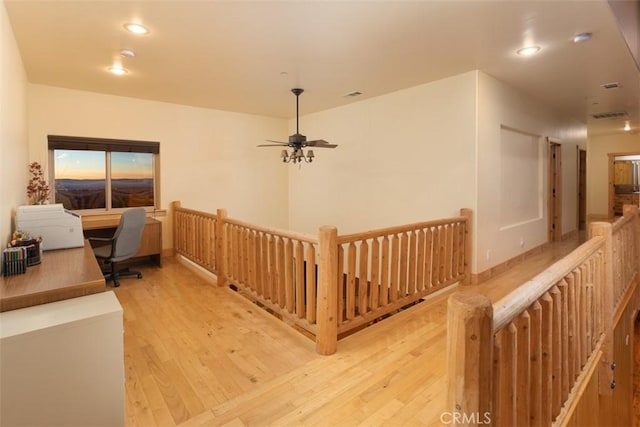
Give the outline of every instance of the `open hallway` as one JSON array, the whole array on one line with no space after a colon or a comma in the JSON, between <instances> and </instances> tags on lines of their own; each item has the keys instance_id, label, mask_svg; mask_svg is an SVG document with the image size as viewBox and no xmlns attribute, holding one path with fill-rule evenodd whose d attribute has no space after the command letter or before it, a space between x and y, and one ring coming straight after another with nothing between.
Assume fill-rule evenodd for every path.
<instances>
[{"instance_id":1,"label":"open hallway","mask_svg":"<svg viewBox=\"0 0 640 427\"><path fill-rule=\"evenodd\" d=\"M446 385L446 308L447 297L461 288L453 289L404 311L340 341L335 356L316 355L314 343L231 290L214 286L170 257L161 269L143 268L143 280L124 280L115 291L124 309L127 426L272 425L441 425L440 416L445 411ZM553 244L481 285L464 288L484 293L495 301L577 247L578 237Z\"/></svg>"}]
</instances>

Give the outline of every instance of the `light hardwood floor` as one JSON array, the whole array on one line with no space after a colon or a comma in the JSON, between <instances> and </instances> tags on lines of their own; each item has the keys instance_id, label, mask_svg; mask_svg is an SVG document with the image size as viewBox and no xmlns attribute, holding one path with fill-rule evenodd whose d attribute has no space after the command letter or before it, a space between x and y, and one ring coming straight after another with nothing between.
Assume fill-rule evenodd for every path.
<instances>
[{"instance_id":1,"label":"light hardwood floor","mask_svg":"<svg viewBox=\"0 0 640 427\"><path fill-rule=\"evenodd\" d=\"M115 291L124 309L126 389L126 426L250 426L324 425L329 426L420 425L441 425L440 418L445 409L446 371L446 300L454 289L393 316L340 341L336 355L322 356L315 354L313 342L231 290L216 287L170 257L161 268L143 267L144 279L124 279ZM487 294L494 301L533 276L577 246L579 240L575 238L551 246L548 250L532 256L514 268L480 285L464 288Z\"/></svg>"}]
</instances>

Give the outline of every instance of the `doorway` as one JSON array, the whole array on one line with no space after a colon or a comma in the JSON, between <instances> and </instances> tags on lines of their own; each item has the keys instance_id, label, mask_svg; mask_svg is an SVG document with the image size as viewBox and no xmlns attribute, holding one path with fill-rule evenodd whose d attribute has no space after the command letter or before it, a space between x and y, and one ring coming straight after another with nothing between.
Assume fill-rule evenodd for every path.
<instances>
[{"instance_id":1,"label":"doorway","mask_svg":"<svg viewBox=\"0 0 640 427\"><path fill-rule=\"evenodd\" d=\"M586 171L587 166L586 163L586 151L577 147L578 153L578 204L577 202L578 210L577 219L578 231L586 229L586 177L587 176Z\"/></svg>"},{"instance_id":2,"label":"doorway","mask_svg":"<svg viewBox=\"0 0 640 427\"><path fill-rule=\"evenodd\" d=\"M627 152L625 153L608 153L608 216L611 217L622 215L623 207L626 204L640 205L640 152Z\"/></svg>"},{"instance_id":3,"label":"doorway","mask_svg":"<svg viewBox=\"0 0 640 427\"><path fill-rule=\"evenodd\" d=\"M551 242L561 240L562 196L561 191L562 187L561 176L561 146L559 142L554 141L550 138L547 138L549 146L549 157L548 162L549 166L548 211L548 241Z\"/></svg>"}]
</instances>

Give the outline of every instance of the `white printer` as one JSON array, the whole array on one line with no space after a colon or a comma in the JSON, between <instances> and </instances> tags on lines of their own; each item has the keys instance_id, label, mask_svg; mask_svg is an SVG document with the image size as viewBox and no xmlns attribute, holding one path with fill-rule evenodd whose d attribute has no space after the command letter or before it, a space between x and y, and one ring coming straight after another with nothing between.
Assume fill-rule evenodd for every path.
<instances>
[{"instance_id":1,"label":"white printer","mask_svg":"<svg viewBox=\"0 0 640 427\"><path fill-rule=\"evenodd\" d=\"M63 204L53 204L49 205L31 205L18 207L16 215L16 229L28 232L31 237L42 236L42 250L49 250L67 248L80 247L84 246L84 241L82 223L80 215L64 209Z\"/></svg>"}]
</instances>

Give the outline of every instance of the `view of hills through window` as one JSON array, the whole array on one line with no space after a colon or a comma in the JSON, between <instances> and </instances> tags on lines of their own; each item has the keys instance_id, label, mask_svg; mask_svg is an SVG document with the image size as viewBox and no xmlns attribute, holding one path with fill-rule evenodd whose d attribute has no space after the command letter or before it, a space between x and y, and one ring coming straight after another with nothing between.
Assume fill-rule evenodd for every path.
<instances>
[{"instance_id":1,"label":"view of hills through window","mask_svg":"<svg viewBox=\"0 0 640 427\"><path fill-rule=\"evenodd\" d=\"M107 207L107 187L111 190L110 208L119 208L145 206L154 206L153 157L152 153L113 152L76 150L55 150L54 152L55 190L55 202L63 204L66 209L98 209ZM107 180L107 156L110 156L111 178Z\"/></svg>"}]
</instances>

